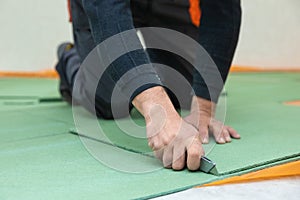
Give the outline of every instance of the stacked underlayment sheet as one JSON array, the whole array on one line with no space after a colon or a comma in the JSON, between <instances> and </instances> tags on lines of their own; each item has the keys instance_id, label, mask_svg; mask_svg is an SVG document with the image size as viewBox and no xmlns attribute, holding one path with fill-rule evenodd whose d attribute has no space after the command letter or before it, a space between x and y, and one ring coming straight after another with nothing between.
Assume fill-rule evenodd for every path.
<instances>
[{"instance_id":1,"label":"stacked underlayment sheet","mask_svg":"<svg viewBox=\"0 0 300 200\"><path fill-rule=\"evenodd\" d=\"M114 121L99 120L99 124L105 133L105 139L92 130L87 132L75 126L71 107L60 100L57 91L57 80L51 79L26 79L0 78L0 199L65 199L66 197L76 199L97 199L101 198L114 199L148 198L171 193L238 174L242 174L277 164L299 160L300 156L299 124L300 120L300 107L284 105L283 102L300 99L300 74L261 73L257 74L232 74L226 86L227 92L226 101L226 123L237 129L242 136L242 140L234 140L231 144L221 145L216 145L212 142L205 146L207 157L216 162L220 177L200 172L192 173L186 170L178 172L161 168L147 146L147 139L140 137L135 137L121 130L118 125L130 130L132 121L125 119ZM136 124L143 125L143 119L133 110L133 118ZM95 158L91 149L86 149L86 143L100 151L101 155ZM147 172L133 173L135 167L131 162L140 163L136 170L145 169L154 169ZM121 150L129 156L121 156L117 154ZM87 124L94 119L85 117ZM100 161L109 157L110 163ZM126 166L134 168L126 171ZM115 169L118 164L123 167ZM224 103L226 99L220 99Z\"/></svg>"}]
</instances>

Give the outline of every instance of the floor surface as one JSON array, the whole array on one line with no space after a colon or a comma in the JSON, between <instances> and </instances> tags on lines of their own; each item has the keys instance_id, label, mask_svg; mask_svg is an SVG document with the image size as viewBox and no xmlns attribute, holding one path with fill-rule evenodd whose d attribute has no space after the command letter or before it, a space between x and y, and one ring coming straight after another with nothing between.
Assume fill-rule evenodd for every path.
<instances>
[{"instance_id":1,"label":"floor surface","mask_svg":"<svg viewBox=\"0 0 300 200\"><path fill-rule=\"evenodd\" d=\"M226 123L236 128L242 136L242 140L234 140L231 144L217 145L211 140L210 144L204 146L207 157L216 162L220 175L216 176L200 172L192 173L187 170L176 172L162 168L148 148L143 127L137 129L134 136L130 119L124 119L116 121L95 120L83 110L75 122L71 107L64 102L60 101L57 91L57 80L49 79L24 79L0 78L0 161L0 199L63 199L67 197L73 199L118 199L153 198L185 190L200 185L233 176L243 174L283 163L299 160L300 156L299 124L300 116L300 107L283 104L286 102L300 99L300 73L242 73L231 75L226 85L227 95L221 98L220 103L218 114L221 118L226 113ZM192 198L194 194L202 193L203 188L189 190L185 193L177 194L179 199L182 194ZM135 112L133 118L136 124L143 126L143 119ZM211 189L207 188L205 194L209 195ZM104 134L99 134L99 124ZM272 186L277 184L265 183ZM223 189L215 189L216 192ZM80 137L76 134L85 135Z\"/></svg>"}]
</instances>

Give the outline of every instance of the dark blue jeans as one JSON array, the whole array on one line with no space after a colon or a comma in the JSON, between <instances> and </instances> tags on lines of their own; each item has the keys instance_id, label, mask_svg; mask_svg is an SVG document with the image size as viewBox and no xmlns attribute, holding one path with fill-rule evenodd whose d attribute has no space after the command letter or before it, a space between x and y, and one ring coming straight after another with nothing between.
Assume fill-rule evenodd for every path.
<instances>
[{"instance_id":1,"label":"dark blue jeans","mask_svg":"<svg viewBox=\"0 0 300 200\"><path fill-rule=\"evenodd\" d=\"M201 5L202 15L200 28L193 26L188 15L188 0L181 0L179 5L182 14L179 18L176 13L171 11L173 4L178 9L176 2L169 0L142 1L138 0L133 1L125 0L71 0L71 6L73 22L73 31L76 50L82 62L94 47L108 38L123 31L146 26L153 26L173 29L184 33L197 40L208 52L216 64L221 74L223 81L225 82L228 74L238 39L241 17L240 0L201 0ZM200 74L193 72L192 66L180 57L167 52L151 49L146 52L142 50L129 53L119 58L108 69L100 80L96 95L96 109L98 116L106 118L112 118L110 103L111 99L111 93L115 84L124 73L140 65L155 62L165 64L174 68L179 71L190 81L197 96L216 102L220 93L223 88L215 88L214 95L211 96L203 79ZM155 85L164 85L157 77L154 67L153 71L149 71L147 75L152 79L154 84L139 88L131 97L133 97L144 90ZM144 81L138 77L141 75L137 72L132 74L130 79L139 83L133 83L130 81L125 84L139 84ZM66 68L66 73L75 73L74 66L80 66L70 62L64 62L70 66ZM83 92L82 99L88 99L90 95ZM138 41L137 35L133 35L130 39ZM168 12L159 9L171 8ZM69 80L71 85L73 85L72 80ZM185 94L189 95L190 91Z\"/></svg>"}]
</instances>

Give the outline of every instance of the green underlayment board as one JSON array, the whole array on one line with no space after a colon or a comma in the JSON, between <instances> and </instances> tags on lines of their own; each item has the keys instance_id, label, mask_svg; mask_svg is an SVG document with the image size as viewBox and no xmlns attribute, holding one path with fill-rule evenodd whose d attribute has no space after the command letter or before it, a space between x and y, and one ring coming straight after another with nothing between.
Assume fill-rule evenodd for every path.
<instances>
[{"instance_id":1,"label":"green underlayment board","mask_svg":"<svg viewBox=\"0 0 300 200\"><path fill-rule=\"evenodd\" d=\"M0 99L6 97L16 97L25 99L28 98L28 99L33 98L48 98L59 97L58 93L57 92L57 81L53 79L49 79L43 78L44 79L34 78L0 78Z\"/></svg>"},{"instance_id":2,"label":"green underlayment board","mask_svg":"<svg viewBox=\"0 0 300 200\"><path fill-rule=\"evenodd\" d=\"M155 197L183 190L188 188L228 177L245 173L278 164L300 159L300 107L283 105L284 101L300 100L300 73L237 73L231 74L226 85L227 95L226 123L237 129L242 136L242 140L234 140L231 144L219 145L210 144L205 146L207 156L216 163L221 176L215 176L199 172L191 173L186 170L178 172L161 168L155 159L144 154L149 151L146 140L135 138L123 133L113 121L100 120L99 123L105 132L108 138L101 138L92 130L88 133L81 133L98 139L98 141L79 137L73 134L77 131L74 125L71 107L58 99L57 86L57 80L49 79L0 79L0 199L63 199L67 198L74 199L126 199ZM108 158L115 158L114 162L123 167L133 162L138 163L140 168L157 167L155 171L137 174L121 172L102 164L89 153L84 146L86 142L98 149ZM127 118L117 121L126 128L131 129ZM143 121L136 112L133 116L137 124L143 125ZM127 156L115 154L119 148L126 149ZM84 119L88 124L91 120L87 115ZM107 144L108 139L113 142L115 146ZM39 101L46 98L48 101Z\"/></svg>"}]
</instances>

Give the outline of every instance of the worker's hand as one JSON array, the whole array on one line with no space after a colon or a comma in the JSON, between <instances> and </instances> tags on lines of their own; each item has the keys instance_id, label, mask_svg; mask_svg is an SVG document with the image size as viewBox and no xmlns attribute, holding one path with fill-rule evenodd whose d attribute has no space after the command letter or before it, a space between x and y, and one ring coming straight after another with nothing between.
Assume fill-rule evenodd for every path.
<instances>
[{"instance_id":1,"label":"worker's hand","mask_svg":"<svg viewBox=\"0 0 300 200\"><path fill-rule=\"evenodd\" d=\"M164 167L171 168L175 170L182 170L186 165L189 170L195 170L199 169L201 156L204 155L200 136L196 128L186 122L179 116L164 89L160 87L153 87L139 94L133 101L133 105L142 113L146 120L147 134L149 145L153 150L158 159L160 159L163 163Z\"/></svg>"},{"instance_id":2,"label":"worker's hand","mask_svg":"<svg viewBox=\"0 0 300 200\"><path fill-rule=\"evenodd\" d=\"M224 144L228 142L231 142L231 138L239 139L240 137L236 130L229 126L224 125L223 123L215 119L214 118L215 106L216 108L215 103L212 102L202 98L194 96L192 101L191 112L185 119L186 121L194 126L198 129L198 131L203 143L208 143L209 141L209 133L211 133L214 137L217 143L222 144Z\"/></svg>"},{"instance_id":3,"label":"worker's hand","mask_svg":"<svg viewBox=\"0 0 300 200\"><path fill-rule=\"evenodd\" d=\"M186 122L180 117L168 117L164 119L164 115L157 115L154 119L147 123L147 131L148 135L149 145L154 151L157 158L163 162L164 167L169 168L176 170L182 170L186 165L188 169L193 171L199 169L200 163L200 159L204 154L200 137L196 128ZM156 129L158 124L162 128ZM164 121L164 124L160 123Z\"/></svg>"}]
</instances>

